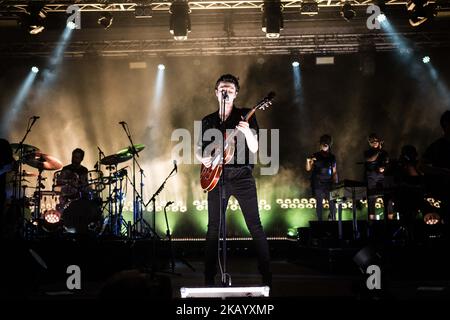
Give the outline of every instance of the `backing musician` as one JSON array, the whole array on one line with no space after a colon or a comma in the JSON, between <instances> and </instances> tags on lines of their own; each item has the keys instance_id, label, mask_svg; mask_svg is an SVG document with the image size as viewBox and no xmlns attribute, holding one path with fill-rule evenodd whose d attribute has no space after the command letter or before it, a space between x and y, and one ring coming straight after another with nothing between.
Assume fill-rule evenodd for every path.
<instances>
[{"instance_id":1,"label":"backing musician","mask_svg":"<svg viewBox=\"0 0 450 320\"><path fill-rule=\"evenodd\" d=\"M84 158L85 152L79 148L75 148L72 152L71 164L67 165L62 168L61 173L58 178L57 185L63 185L62 190L62 195L68 199L73 198L83 197L87 190L88 180L88 169L81 164Z\"/></svg>"},{"instance_id":2,"label":"backing musician","mask_svg":"<svg viewBox=\"0 0 450 320\"><path fill-rule=\"evenodd\" d=\"M440 123L444 135L432 143L426 150L422 158L421 168L425 174L430 191L442 201L441 206L441 213L445 216L441 217L444 220L449 217L450 213L450 109L441 114Z\"/></svg>"},{"instance_id":3,"label":"backing musician","mask_svg":"<svg viewBox=\"0 0 450 320\"><path fill-rule=\"evenodd\" d=\"M336 215L336 207L334 202L330 201L330 193L333 183L338 184L338 177L336 167L336 159L335 155L331 153L332 137L326 134L321 136L319 140L320 150L306 159L306 166L305 168L308 173L312 171L311 178L311 186L313 194L316 200L316 212L318 221L322 221L323 205L323 200L325 199L329 201L330 215L330 219L335 221Z\"/></svg>"},{"instance_id":4,"label":"backing musician","mask_svg":"<svg viewBox=\"0 0 450 320\"><path fill-rule=\"evenodd\" d=\"M389 163L389 156L387 152L382 149L384 141L375 133L371 133L368 137L368 141L370 148L364 152L365 164L365 179L367 184L368 194L368 212L369 220L376 220L375 206L376 198L380 195L384 196L385 176L385 172L386 168ZM392 201L387 201L387 210L388 214L392 213ZM388 199L385 196L384 199Z\"/></svg>"}]
</instances>

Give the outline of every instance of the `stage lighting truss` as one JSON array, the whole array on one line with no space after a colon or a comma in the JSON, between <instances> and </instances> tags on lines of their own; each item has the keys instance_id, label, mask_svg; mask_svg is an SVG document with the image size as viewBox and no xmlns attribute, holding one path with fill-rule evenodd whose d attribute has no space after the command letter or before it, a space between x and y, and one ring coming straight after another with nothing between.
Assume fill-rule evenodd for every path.
<instances>
[{"instance_id":1,"label":"stage lighting truss","mask_svg":"<svg viewBox=\"0 0 450 320\"><path fill-rule=\"evenodd\" d=\"M262 9L262 31L266 33L266 38L279 38L280 32L283 28L283 14L282 16L283 7L280 0L268 0L263 3Z\"/></svg>"},{"instance_id":2,"label":"stage lighting truss","mask_svg":"<svg viewBox=\"0 0 450 320\"><path fill-rule=\"evenodd\" d=\"M154 0L120 1L108 0L110 1L100 0L54 0L52 1L46 1L45 7L48 12L65 12L68 6L75 3L79 7L81 11L109 11L113 12L120 11L135 11L136 7L140 5L147 5L152 7L153 12L158 11L168 11L173 1ZM227 0L190 0L189 5L192 10L206 10L229 9L260 9L265 0L249 0L245 1ZM285 8L300 8L307 3L316 3L318 7L325 8L341 8L345 0L319 0L315 1L311 0L280 0ZM14 1L2 1L8 2L8 9L12 12L16 11L24 12L30 0L16 0ZM370 1L364 0L346 0L356 7L366 7L372 3L377 4L375 0ZM391 0L383 2L388 6L394 6L399 5L404 6L407 0Z\"/></svg>"},{"instance_id":3,"label":"stage lighting truss","mask_svg":"<svg viewBox=\"0 0 450 320\"><path fill-rule=\"evenodd\" d=\"M317 2L313 0L308 0L301 3L300 12L302 14L313 16L318 14L319 10L319 6Z\"/></svg>"},{"instance_id":4,"label":"stage lighting truss","mask_svg":"<svg viewBox=\"0 0 450 320\"><path fill-rule=\"evenodd\" d=\"M423 0L409 0L406 5L408 13L409 20L410 26L416 27L422 24L433 17L437 15L436 5L434 2Z\"/></svg>"},{"instance_id":5,"label":"stage lighting truss","mask_svg":"<svg viewBox=\"0 0 450 320\"><path fill-rule=\"evenodd\" d=\"M153 14L153 11L151 5L140 4L135 6L135 17L138 18L151 18Z\"/></svg>"},{"instance_id":6,"label":"stage lighting truss","mask_svg":"<svg viewBox=\"0 0 450 320\"><path fill-rule=\"evenodd\" d=\"M170 32L173 36L175 40L187 40L187 35L191 30L191 25L190 14L191 12L188 1L179 0L175 0L170 7L169 14L170 12Z\"/></svg>"}]
</instances>

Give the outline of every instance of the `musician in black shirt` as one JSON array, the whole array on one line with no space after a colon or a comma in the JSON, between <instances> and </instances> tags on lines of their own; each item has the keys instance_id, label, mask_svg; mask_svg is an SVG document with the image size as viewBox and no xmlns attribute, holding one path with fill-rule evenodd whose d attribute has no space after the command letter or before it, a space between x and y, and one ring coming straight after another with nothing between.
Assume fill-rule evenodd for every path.
<instances>
[{"instance_id":1,"label":"musician in black shirt","mask_svg":"<svg viewBox=\"0 0 450 320\"><path fill-rule=\"evenodd\" d=\"M447 110L441 115L440 124L443 131L443 136L435 141L428 147L423 155L421 163L421 168L424 172L426 177L427 185L428 190L440 200L442 201L440 211L443 215L442 219L449 219L450 213L450 110Z\"/></svg>"},{"instance_id":2,"label":"musician in black shirt","mask_svg":"<svg viewBox=\"0 0 450 320\"><path fill-rule=\"evenodd\" d=\"M67 165L62 168L58 183L59 184L63 185L62 192L62 196L69 198L77 198L84 195L87 191L88 179L88 169L81 164L84 158L85 151L79 148L75 148L72 152L71 164Z\"/></svg>"},{"instance_id":3,"label":"musician in black shirt","mask_svg":"<svg viewBox=\"0 0 450 320\"><path fill-rule=\"evenodd\" d=\"M373 133L368 136L368 141L370 148L364 152L365 164L365 175L368 191L368 215L370 220L375 220L376 216L375 209L375 204L377 196L385 196L385 171L389 161L388 153L382 149L384 141L375 133ZM387 201L387 210L388 214L392 213L392 201Z\"/></svg>"},{"instance_id":4,"label":"musician in black shirt","mask_svg":"<svg viewBox=\"0 0 450 320\"><path fill-rule=\"evenodd\" d=\"M268 243L260 220L255 182L252 172L253 165L250 156L258 151L258 125L255 117L250 118L250 122L242 121L249 109L238 108L234 105L234 101L239 91L239 83L236 77L226 73L217 80L215 88L215 94L218 100L219 110L206 116L202 120L202 134L197 145L196 158L209 168L212 164L212 158L206 151L211 142L206 139L208 129L217 129L223 132L227 129L239 129L236 139L236 150L233 158L229 163L224 165L224 170L222 174L224 178L224 208L226 208L229 199L232 195L238 200L248 228L255 244L258 258L258 268L262 276L262 283L271 286L270 260ZM220 183L208 193L208 226L206 238L205 285L214 285L215 277L217 270L217 259L220 219L220 199L219 192L221 188ZM225 99L224 114L221 107Z\"/></svg>"},{"instance_id":5,"label":"musician in black shirt","mask_svg":"<svg viewBox=\"0 0 450 320\"><path fill-rule=\"evenodd\" d=\"M320 144L320 151L315 153L306 159L306 171L312 171L311 178L311 186L313 194L316 200L316 212L318 221L322 221L323 205L323 200L325 199L329 201L330 215L330 219L335 221L336 215L336 207L334 202L330 201L330 193L333 183L338 183L338 177L336 167L336 159L335 155L331 153L332 139L330 135L322 135L319 140Z\"/></svg>"}]
</instances>

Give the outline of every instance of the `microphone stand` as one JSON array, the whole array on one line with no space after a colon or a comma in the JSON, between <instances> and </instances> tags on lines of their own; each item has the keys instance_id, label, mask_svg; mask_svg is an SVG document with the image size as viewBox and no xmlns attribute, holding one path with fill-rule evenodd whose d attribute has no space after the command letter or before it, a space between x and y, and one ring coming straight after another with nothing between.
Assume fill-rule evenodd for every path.
<instances>
[{"instance_id":1,"label":"microphone stand","mask_svg":"<svg viewBox=\"0 0 450 320\"><path fill-rule=\"evenodd\" d=\"M231 277L227 274L226 270L227 262L227 247L226 238L227 234L226 221L226 210L227 204L225 203L226 199L225 181L224 177L225 173L225 162L224 164L225 155L225 106L227 98L227 94L225 90L222 93L221 116L221 125L222 141L221 160L222 172L221 176L219 180L219 193L220 205L219 209L220 215L221 227L219 230L219 240L218 238L219 247L220 249L220 234L222 234L222 253L221 280L222 286L226 287L231 285Z\"/></svg>"},{"instance_id":2,"label":"microphone stand","mask_svg":"<svg viewBox=\"0 0 450 320\"><path fill-rule=\"evenodd\" d=\"M22 178L23 174L22 169L22 165L24 153L23 147L24 141L25 141L33 126L39 117L31 117L28 121L26 132L24 136L17 147L14 153L20 152L19 153L19 174L18 178L19 178L17 189L18 190L14 190L16 205L18 201L22 200L21 207L21 217L20 217L24 222L25 212L25 208L24 201L21 190L22 188ZM38 204L40 201L40 191L38 194L39 195ZM33 217L33 221L35 218L39 218L37 217ZM40 172L41 174L41 168L40 170L39 168ZM30 120L32 120L31 122L30 124ZM26 237L25 233L24 236Z\"/></svg>"},{"instance_id":3,"label":"microphone stand","mask_svg":"<svg viewBox=\"0 0 450 320\"><path fill-rule=\"evenodd\" d=\"M157 190L148 201L148 202L144 204L145 209L152 201L152 204L153 228L149 226L145 220L144 221L144 222L153 233L152 242L152 255L155 255L157 258L157 252L156 239L160 240L162 238L157 234L156 229L156 198L159 194L164 188L165 184L167 181L172 175L175 170L176 172L176 168L175 166ZM152 261L153 271L156 271L156 261L152 257Z\"/></svg>"},{"instance_id":4,"label":"microphone stand","mask_svg":"<svg viewBox=\"0 0 450 320\"><path fill-rule=\"evenodd\" d=\"M138 153L135 148L132 140L131 133L129 129L127 123L123 122L119 124L121 124L129 140L130 144L129 150L131 151L133 156L132 175L133 197L133 215L134 231L137 233L141 231L139 227L139 223L138 223L141 219L139 210L137 206L137 196L136 198L137 191L135 187L136 176L136 172L135 174L137 160L136 157L139 157Z\"/></svg>"},{"instance_id":5,"label":"microphone stand","mask_svg":"<svg viewBox=\"0 0 450 320\"><path fill-rule=\"evenodd\" d=\"M157 190L148 201L144 206L146 209L150 202L153 202L153 229L156 230L156 224L155 226L156 218L156 211L155 206L156 196L160 195L159 194L164 188L167 181L172 175L176 169L176 167L175 166Z\"/></svg>"},{"instance_id":6,"label":"microphone stand","mask_svg":"<svg viewBox=\"0 0 450 320\"><path fill-rule=\"evenodd\" d=\"M167 215L166 208L172 204L173 204L173 201L169 201L164 207L164 214L166 226L166 235L168 242L169 240L170 259L171 267L171 271L170 273L178 276L182 276L182 274L176 273L175 272L175 256L172 239L171 233L170 229ZM185 259L181 258L177 258L182 262L194 272L196 272L195 268L188 262Z\"/></svg>"}]
</instances>

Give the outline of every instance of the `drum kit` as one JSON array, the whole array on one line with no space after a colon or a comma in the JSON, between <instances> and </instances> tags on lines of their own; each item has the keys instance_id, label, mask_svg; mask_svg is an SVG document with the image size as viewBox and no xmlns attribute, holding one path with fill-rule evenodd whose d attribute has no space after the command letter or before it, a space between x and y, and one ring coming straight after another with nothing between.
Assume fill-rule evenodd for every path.
<instances>
[{"instance_id":1,"label":"drum kit","mask_svg":"<svg viewBox=\"0 0 450 320\"><path fill-rule=\"evenodd\" d=\"M133 152L140 152L146 147L142 144L138 144L131 147L119 150L116 154L100 157L95 170L88 171L86 176L81 176L63 166L60 160L55 157L45 153L35 146L15 143L11 144L13 150L22 149L19 156L15 157L20 169L10 174L8 180L9 191L8 198L13 199L21 199L16 203L21 203L23 220L25 228L23 230L25 237L31 237L39 235L39 230L50 231L59 230L64 233L81 235L92 234L98 235L103 233L121 235L128 230L129 226L122 217L125 184L124 180L127 175L127 167L118 169L118 165L133 158ZM44 172L54 171L51 190L45 190L44 180L45 182ZM27 165L38 170L36 172L22 170L22 165ZM105 166L109 172L106 177L101 170L101 165ZM27 196L27 188L35 190L31 196ZM32 186L31 179L36 178L36 185ZM104 192L108 192L107 196L103 197Z\"/></svg>"}]
</instances>

